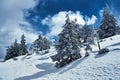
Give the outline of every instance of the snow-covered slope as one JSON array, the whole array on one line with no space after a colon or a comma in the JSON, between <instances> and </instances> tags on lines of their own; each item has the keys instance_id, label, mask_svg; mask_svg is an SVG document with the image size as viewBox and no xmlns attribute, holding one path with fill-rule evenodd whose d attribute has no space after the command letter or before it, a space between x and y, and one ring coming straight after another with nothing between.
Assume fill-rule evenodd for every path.
<instances>
[{"instance_id":1,"label":"snow-covered slope","mask_svg":"<svg viewBox=\"0 0 120 80\"><path fill-rule=\"evenodd\" d=\"M18 60L14 60L12 59L5 62L0 62L0 80L120 80L120 35L117 35L110 38L104 39L106 40L100 43L103 49L104 48L106 47L110 49L110 52L105 54L99 55L97 55L97 50L98 50L97 46L92 46L93 48L93 52L91 52L89 57L79 59L62 68L58 69L55 68L53 63L49 56L50 56L56 53L55 48L53 47L51 47L50 51L48 54L42 55L38 55L34 54L30 56L22 56L18 57ZM110 39L112 38L112 40Z\"/></svg>"}]
</instances>

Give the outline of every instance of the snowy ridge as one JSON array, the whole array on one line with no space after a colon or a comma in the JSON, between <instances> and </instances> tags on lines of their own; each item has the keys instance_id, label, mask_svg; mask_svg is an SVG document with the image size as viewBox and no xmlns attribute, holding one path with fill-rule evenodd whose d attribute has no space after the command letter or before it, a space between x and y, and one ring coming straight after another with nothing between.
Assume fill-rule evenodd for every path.
<instances>
[{"instance_id":1,"label":"snowy ridge","mask_svg":"<svg viewBox=\"0 0 120 80\"><path fill-rule=\"evenodd\" d=\"M110 49L110 52L105 54L99 55L97 55L98 48L96 47L98 46L92 46L93 50L93 52L91 52L89 57L83 58L81 58L77 60L62 68L58 69L54 67L54 64L51 59L50 56L56 54L55 48L53 47L51 47L49 53L44 55L40 55L34 54L30 56L22 56L18 57L18 60L15 60L11 59L5 62L0 62L0 80L119 80L120 78L120 35L116 35L110 38L105 39L105 41L103 40L104 41L100 43L102 48L108 47L106 48ZM112 40L110 39L112 38Z\"/></svg>"}]
</instances>

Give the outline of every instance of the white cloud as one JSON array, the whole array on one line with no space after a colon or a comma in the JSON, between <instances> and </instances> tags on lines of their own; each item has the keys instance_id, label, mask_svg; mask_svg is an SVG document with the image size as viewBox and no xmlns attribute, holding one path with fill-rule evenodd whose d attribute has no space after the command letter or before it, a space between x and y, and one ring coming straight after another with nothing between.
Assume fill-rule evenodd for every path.
<instances>
[{"instance_id":1,"label":"white cloud","mask_svg":"<svg viewBox=\"0 0 120 80\"><path fill-rule=\"evenodd\" d=\"M111 12L114 16L117 21L118 26L120 26L120 13L119 15L120 11L119 10L115 10L117 9L113 7L111 10Z\"/></svg>"},{"instance_id":2,"label":"white cloud","mask_svg":"<svg viewBox=\"0 0 120 80\"><path fill-rule=\"evenodd\" d=\"M1 9L0 14L0 50L1 54L0 52L0 57L5 55L5 47L9 45L13 42L14 42L14 39L18 39L19 42L20 40L20 38L23 33L26 37L27 43L30 43L34 41L37 37L37 33L34 32L34 31L28 23L23 20L23 13L22 11L23 9L33 7L35 3L34 2L33 0L2 0L0 4L0 11ZM24 24L27 26L21 26L18 24Z\"/></svg>"},{"instance_id":3,"label":"white cloud","mask_svg":"<svg viewBox=\"0 0 120 80\"><path fill-rule=\"evenodd\" d=\"M96 21L97 20L96 16L92 15L92 18L88 18L87 23L87 25L93 25Z\"/></svg>"},{"instance_id":4,"label":"white cloud","mask_svg":"<svg viewBox=\"0 0 120 80\"><path fill-rule=\"evenodd\" d=\"M104 8L100 10L99 9L99 14L101 18L103 15Z\"/></svg>"},{"instance_id":5,"label":"white cloud","mask_svg":"<svg viewBox=\"0 0 120 80\"><path fill-rule=\"evenodd\" d=\"M50 33L49 31L47 35L48 37L52 37L58 35L62 30L62 26L64 25L66 18L66 14L69 14L70 19L73 20L76 18L77 19L77 23L81 25L84 25L85 23L85 20L83 19L84 17L85 16L81 15L79 11L74 12L70 11L66 12L67 11L60 11L59 13L54 15L55 16L50 17L52 16L49 16L42 20L42 24L44 25L48 25L50 29ZM92 18L87 17L87 22L86 23L89 25L91 25L95 23L97 19L93 14Z\"/></svg>"}]
</instances>

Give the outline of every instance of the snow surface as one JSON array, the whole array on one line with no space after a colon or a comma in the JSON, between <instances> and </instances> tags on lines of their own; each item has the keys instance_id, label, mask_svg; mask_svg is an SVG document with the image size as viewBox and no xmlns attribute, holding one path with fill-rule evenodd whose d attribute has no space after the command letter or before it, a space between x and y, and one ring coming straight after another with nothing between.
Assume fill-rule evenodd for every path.
<instances>
[{"instance_id":1,"label":"snow surface","mask_svg":"<svg viewBox=\"0 0 120 80\"><path fill-rule=\"evenodd\" d=\"M54 67L54 64L51 59L50 56L56 54L55 48L53 47L52 46L49 53L44 55L40 55L34 54L30 56L22 56L18 57L18 60L14 60L12 59L5 62L0 62L0 80L120 80L120 35L117 35L110 38L105 39L106 41L102 40L104 41L100 43L102 48L108 47L106 48L110 49L110 52L105 54L99 55L97 55L98 47L96 46L92 46L93 50L90 54L90 56L85 58L83 57L77 60L62 68L57 69L57 68ZM112 38L113 40L110 39Z\"/></svg>"}]
</instances>

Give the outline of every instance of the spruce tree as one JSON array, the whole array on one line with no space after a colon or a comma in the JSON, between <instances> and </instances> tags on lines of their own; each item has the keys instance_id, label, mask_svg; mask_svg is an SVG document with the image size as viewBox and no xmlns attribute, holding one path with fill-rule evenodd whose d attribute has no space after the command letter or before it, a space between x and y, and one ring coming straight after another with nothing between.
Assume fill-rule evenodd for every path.
<instances>
[{"instance_id":1,"label":"spruce tree","mask_svg":"<svg viewBox=\"0 0 120 80\"><path fill-rule=\"evenodd\" d=\"M6 53L5 60L7 60L15 57L20 56L20 46L17 42L17 40L15 40L14 44L8 47Z\"/></svg>"},{"instance_id":2,"label":"spruce tree","mask_svg":"<svg viewBox=\"0 0 120 80\"><path fill-rule=\"evenodd\" d=\"M14 43L14 52L13 52L15 56L16 58L16 56L20 56L20 44L17 43L17 38Z\"/></svg>"},{"instance_id":3,"label":"spruce tree","mask_svg":"<svg viewBox=\"0 0 120 80\"><path fill-rule=\"evenodd\" d=\"M96 27L94 26L92 26L92 28L90 32L90 37L89 38L91 39L88 39L90 43L90 44L97 45L95 43L95 39L96 41L98 36L99 38L97 31L98 31Z\"/></svg>"},{"instance_id":4,"label":"spruce tree","mask_svg":"<svg viewBox=\"0 0 120 80\"><path fill-rule=\"evenodd\" d=\"M27 50L26 42L24 34L21 36L21 42L20 47L21 51L20 49L21 53L21 55L24 55L29 52Z\"/></svg>"},{"instance_id":5,"label":"spruce tree","mask_svg":"<svg viewBox=\"0 0 120 80\"><path fill-rule=\"evenodd\" d=\"M114 14L113 16L110 12L110 9L108 5L106 3L106 6L103 12L102 20L100 25L98 33L99 33L99 38L102 39L115 35L116 31L116 29L117 25L116 20L114 16Z\"/></svg>"},{"instance_id":6,"label":"spruce tree","mask_svg":"<svg viewBox=\"0 0 120 80\"><path fill-rule=\"evenodd\" d=\"M51 43L45 36L43 39L45 47L44 49L50 49L50 45Z\"/></svg>"},{"instance_id":7,"label":"spruce tree","mask_svg":"<svg viewBox=\"0 0 120 80\"><path fill-rule=\"evenodd\" d=\"M35 40L34 44L36 52L39 53L37 52L42 50L41 46L42 48L43 44L41 33L38 37L39 38Z\"/></svg>"},{"instance_id":8,"label":"spruce tree","mask_svg":"<svg viewBox=\"0 0 120 80\"><path fill-rule=\"evenodd\" d=\"M33 45L31 45L31 48L33 48L33 49L31 49L33 53L33 51L35 51L36 53L39 53L39 51L46 50L46 49L50 49L50 45L51 45L50 42L47 38L42 36L41 34L38 36L38 39L35 40L34 42ZM34 49L34 50L33 50Z\"/></svg>"},{"instance_id":9,"label":"spruce tree","mask_svg":"<svg viewBox=\"0 0 120 80\"><path fill-rule=\"evenodd\" d=\"M83 42L86 43L89 36L89 32L87 24L85 24L80 30L80 36L82 40L83 38Z\"/></svg>"},{"instance_id":10,"label":"spruce tree","mask_svg":"<svg viewBox=\"0 0 120 80\"><path fill-rule=\"evenodd\" d=\"M58 42L56 47L57 53L56 55L52 56L51 57L53 61L56 61L56 67L61 67L71 62L72 61L77 59L81 57L80 50L80 45L79 47L80 42L79 29L78 24L77 26L76 21L77 20L73 21L70 20L68 15L66 16L67 18L65 25L64 24L62 32L57 36L59 37Z\"/></svg>"}]
</instances>

